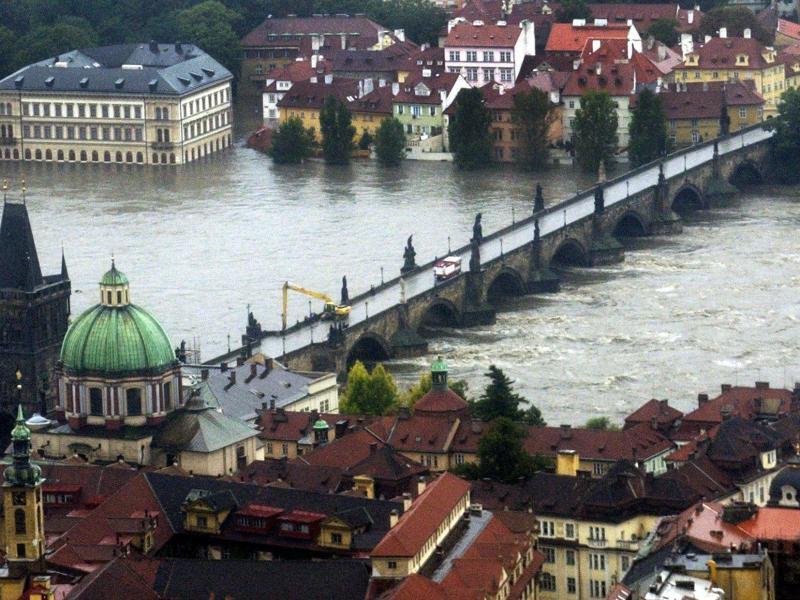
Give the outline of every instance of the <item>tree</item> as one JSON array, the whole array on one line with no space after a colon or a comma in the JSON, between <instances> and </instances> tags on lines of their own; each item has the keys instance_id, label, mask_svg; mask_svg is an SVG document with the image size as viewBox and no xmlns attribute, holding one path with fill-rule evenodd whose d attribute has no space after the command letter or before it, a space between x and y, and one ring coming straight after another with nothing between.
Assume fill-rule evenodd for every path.
<instances>
[{"instance_id":1,"label":"tree","mask_svg":"<svg viewBox=\"0 0 800 600\"><path fill-rule=\"evenodd\" d=\"M238 73L241 54L239 43L239 36L236 32L236 25L242 17L236 12L229 9L223 4L216 0L206 0L198 4L180 11L176 15L175 20L178 30L176 38L182 41L191 42L204 50L227 68L233 73Z\"/></svg>"},{"instance_id":2,"label":"tree","mask_svg":"<svg viewBox=\"0 0 800 600\"><path fill-rule=\"evenodd\" d=\"M287 121L278 127L273 136L270 154L276 164L299 164L311 154L312 138L309 132L304 129L302 121L299 117L290 117Z\"/></svg>"},{"instance_id":3,"label":"tree","mask_svg":"<svg viewBox=\"0 0 800 600\"><path fill-rule=\"evenodd\" d=\"M618 425L612 424L608 416L602 416L600 417L593 417L588 419L585 424L584 427L588 429L600 431L617 431L620 429Z\"/></svg>"},{"instance_id":4,"label":"tree","mask_svg":"<svg viewBox=\"0 0 800 600\"><path fill-rule=\"evenodd\" d=\"M432 389L432 377L430 372L426 372L421 374L418 382L410 387L401 397L401 403L409 408L413 408L417 401ZM457 394L467 402L467 395L468 385L466 381L462 380L448 380L448 385L449 389Z\"/></svg>"},{"instance_id":5,"label":"tree","mask_svg":"<svg viewBox=\"0 0 800 600\"><path fill-rule=\"evenodd\" d=\"M668 149L667 123L661 97L653 93L649 88L645 88L639 93L636 106L632 111L632 117L629 127L629 140L628 156L633 167L650 162L665 154Z\"/></svg>"},{"instance_id":6,"label":"tree","mask_svg":"<svg viewBox=\"0 0 800 600\"><path fill-rule=\"evenodd\" d=\"M340 409L343 414L363 414L384 415L396 405L398 396L396 385L391 375L379 363L370 374L361 361L356 361L348 373L347 383L340 402Z\"/></svg>"},{"instance_id":7,"label":"tree","mask_svg":"<svg viewBox=\"0 0 800 600\"><path fill-rule=\"evenodd\" d=\"M584 0L563 0L557 12L556 16L559 23L570 23L576 19L592 19L592 14L590 9L587 5Z\"/></svg>"},{"instance_id":8,"label":"tree","mask_svg":"<svg viewBox=\"0 0 800 600\"><path fill-rule=\"evenodd\" d=\"M800 161L800 89L789 89L782 94L778 107L778 115L768 121L768 127L776 132L770 139L773 168L774 172L781 183L796 183L800 181L800 171L796 168Z\"/></svg>"},{"instance_id":9,"label":"tree","mask_svg":"<svg viewBox=\"0 0 800 600\"><path fill-rule=\"evenodd\" d=\"M523 397L513 391L513 382L500 368L490 364L489 371L484 375L491 380L478 400L472 403L472 411L473 415L486 421L490 421L502 417L517 421L522 421L531 425L545 425L544 421L538 408L531 404L527 410L520 410L519 405L528 403Z\"/></svg>"},{"instance_id":10,"label":"tree","mask_svg":"<svg viewBox=\"0 0 800 600\"><path fill-rule=\"evenodd\" d=\"M720 6L705 13L698 30L701 35L717 36L721 27L726 28L728 37L743 37L745 29L751 29L751 36L763 44L768 45L772 44L773 36L761 24L752 11L745 7Z\"/></svg>"},{"instance_id":11,"label":"tree","mask_svg":"<svg viewBox=\"0 0 800 600\"><path fill-rule=\"evenodd\" d=\"M656 19L646 31L646 35L655 39L670 47L677 45L679 41L680 37L677 30L678 22L673 19Z\"/></svg>"},{"instance_id":12,"label":"tree","mask_svg":"<svg viewBox=\"0 0 800 600\"><path fill-rule=\"evenodd\" d=\"M478 465L468 464L461 465L454 471L458 474L469 479L488 478L508 483L514 483L521 477L527 478L547 466L547 461L540 457L529 455L524 448L523 441L527 434L526 429L507 418L501 417L494 421L487 432L480 440L478 444Z\"/></svg>"},{"instance_id":13,"label":"tree","mask_svg":"<svg viewBox=\"0 0 800 600\"><path fill-rule=\"evenodd\" d=\"M455 114L451 120L448 129L451 149L454 154L455 163L459 168L471 170L486 166L490 162L492 145L490 135L491 113L485 105L481 91L477 88L469 88L460 90L455 100L456 108Z\"/></svg>"},{"instance_id":14,"label":"tree","mask_svg":"<svg viewBox=\"0 0 800 600\"><path fill-rule=\"evenodd\" d=\"M618 119L613 102L607 92L600 92L590 91L582 96L580 102L581 106L576 112L573 129L574 144L579 165L587 172L596 173L601 160L609 167L617 147L617 135Z\"/></svg>"},{"instance_id":15,"label":"tree","mask_svg":"<svg viewBox=\"0 0 800 600\"><path fill-rule=\"evenodd\" d=\"M359 140L358 144L359 150L368 150L373 143L374 142L373 137L367 130L364 130Z\"/></svg>"},{"instance_id":16,"label":"tree","mask_svg":"<svg viewBox=\"0 0 800 600\"><path fill-rule=\"evenodd\" d=\"M97 36L91 27L85 24L81 27L70 23L60 23L50 26L42 26L34 28L17 42L17 47L20 48L14 68L45 59L74 49L91 47L97 44Z\"/></svg>"},{"instance_id":17,"label":"tree","mask_svg":"<svg viewBox=\"0 0 800 600\"><path fill-rule=\"evenodd\" d=\"M326 163L340 165L349 163L353 145L353 138L356 131L352 124L352 116L346 105L334 96L328 96L320 113L320 128L322 136L322 148Z\"/></svg>"},{"instance_id":18,"label":"tree","mask_svg":"<svg viewBox=\"0 0 800 600\"><path fill-rule=\"evenodd\" d=\"M394 166L399 164L405 156L406 139L402 123L397 119L393 117L383 119L377 131L376 136L375 149L379 162L385 166Z\"/></svg>"},{"instance_id":19,"label":"tree","mask_svg":"<svg viewBox=\"0 0 800 600\"><path fill-rule=\"evenodd\" d=\"M548 153L548 135L550 127L556 118L555 107L550 101L546 92L534 88L529 91L519 93L514 96L512 114L512 120L521 132L520 152L518 154L518 161L521 166L527 169L534 170L540 168L547 163Z\"/></svg>"}]
</instances>

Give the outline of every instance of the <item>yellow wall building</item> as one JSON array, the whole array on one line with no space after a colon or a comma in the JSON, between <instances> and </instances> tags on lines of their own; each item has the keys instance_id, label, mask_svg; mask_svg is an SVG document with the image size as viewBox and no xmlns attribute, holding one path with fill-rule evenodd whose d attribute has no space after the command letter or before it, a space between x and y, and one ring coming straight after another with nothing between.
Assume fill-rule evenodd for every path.
<instances>
[{"instance_id":1,"label":"yellow wall building","mask_svg":"<svg viewBox=\"0 0 800 600\"><path fill-rule=\"evenodd\" d=\"M781 95L786 88L784 66L778 59L777 53L773 48L764 46L756 40L749 37L739 38L726 38L723 27L721 37L713 38L700 47L685 54L683 63L675 68L670 75L672 81L679 83L723 82L734 81L754 81L755 89L765 100L764 111L766 116L774 116L777 111L777 104Z\"/></svg>"}]
</instances>

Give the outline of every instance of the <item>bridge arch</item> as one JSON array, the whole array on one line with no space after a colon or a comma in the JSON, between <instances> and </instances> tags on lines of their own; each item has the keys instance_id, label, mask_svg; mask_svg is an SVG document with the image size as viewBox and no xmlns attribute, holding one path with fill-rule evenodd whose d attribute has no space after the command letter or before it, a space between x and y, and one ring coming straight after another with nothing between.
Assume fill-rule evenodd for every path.
<instances>
[{"instance_id":1,"label":"bridge arch","mask_svg":"<svg viewBox=\"0 0 800 600\"><path fill-rule=\"evenodd\" d=\"M557 266L574 266L585 267L589 266L589 257L588 253L582 244L574 238L567 238L560 243L551 259L551 264Z\"/></svg>"},{"instance_id":2,"label":"bridge arch","mask_svg":"<svg viewBox=\"0 0 800 600\"><path fill-rule=\"evenodd\" d=\"M508 266L503 266L499 273L495 277L487 288L487 298L491 301L495 301L500 298L510 296L520 296L525 294L526 288L525 281L518 271Z\"/></svg>"},{"instance_id":3,"label":"bridge arch","mask_svg":"<svg viewBox=\"0 0 800 600\"><path fill-rule=\"evenodd\" d=\"M387 340L375 332L367 331L360 336L350 348L347 355L347 369L358 360L366 364L373 364L390 359L392 354L391 347Z\"/></svg>"},{"instance_id":4,"label":"bridge arch","mask_svg":"<svg viewBox=\"0 0 800 600\"><path fill-rule=\"evenodd\" d=\"M675 212L683 213L705 209L706 205L703 193L698 187L690 183L685 183L677 192L673 198L672 204L672 208Z\"/></svg>"},{"instance_id":5,"label":"bridge arch","mask_svg":"<svg viewBox=\"0 0 800 600\"><path fill-rule=\"evenodd\" d=\"M613 231L613 235L618 238L645 237L648 232L646 221L635 210L629 210L618 219Z\"/></svg>"},{"instance_id":6,"label":"bridge arch","mask_svg":"<svg viewBox=\"0 0 800 600\"><path fill-rule=\"evenodd\" d=\"M747 159L736 165L728 181L733 185L739 187L750 185L754 185L763 183L764 179L760 168L756 162L750 159Z\"/></svg>"},{"instance_id":7,"label":"bridge arch","mask_svg":"<svg viewBox=\"0 0 800 600\"><path fill-rule=\"evenodd\" d=\"M446 298L437 297L433 299L432 303L426 308L419 323L418 328L433 327L458 327L461 323L461 315L459 310L455 304Z\"/></svg>"}]
</instances>

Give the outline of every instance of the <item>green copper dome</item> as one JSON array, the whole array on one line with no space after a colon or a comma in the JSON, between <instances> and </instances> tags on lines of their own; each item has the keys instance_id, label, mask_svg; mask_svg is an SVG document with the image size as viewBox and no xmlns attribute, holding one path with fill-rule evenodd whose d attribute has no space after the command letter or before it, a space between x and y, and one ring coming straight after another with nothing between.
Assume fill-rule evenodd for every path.
<instances>
[{"instance_id":1,"label":"green copper dome","mask_svg":"<svg viewBox=\"0 0 800 600\"><path fill-rule=\"evenodd\" d=\"M436 360L432 363L431 368L432 373L442 372L446 373L448 370L446 362L442 358L441 356L438 356Z\"/></svg>"},{"instance_id":2,"label":"green copper dome","mask_svg":"<svg viewBox=\"0 0 800 600\"><path fill-rule=\"evenodd\" d=\"M21 404L18 407L18 413L15 427L12 429L11 436L12 441L30 440L31 433L29 428L26 426Z\"/></svg>"},{"instance_id":3,"label":"green copper dome","mask_svg":"<svg viewBox=\"0 0 800 600\"><path fill-rule=\"evenodd\" d=\"M68 329L62 345L60 358L65 372L76 375L83 374L93 374L110 377L121 377L139 374L143 375L162 372L176 363L175 355L168 337L159 323L148 311L128 302L127 294L107 292L101 303L89 309L77 318ZM112 269L104 275L101 286L127 286L128 279L112 265Z\"/></svg>"},{"instance_id":4,"label":"green copper dome","mask_svg":"<svg viewBox=\"0 0 800 600\"><path fill-rule=\"evenodd\" d=\"M325 430L329 429L328 423L324 420L323 419L319 419L313 424L312 428L315 430Z\"/></svg>"}]
</instances>

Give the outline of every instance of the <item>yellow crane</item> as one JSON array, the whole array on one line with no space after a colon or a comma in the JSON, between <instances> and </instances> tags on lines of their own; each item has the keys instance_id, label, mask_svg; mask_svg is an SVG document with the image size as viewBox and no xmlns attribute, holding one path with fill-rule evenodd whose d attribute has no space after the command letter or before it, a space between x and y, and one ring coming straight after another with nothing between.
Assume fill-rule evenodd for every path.
<instances>
[{"instance_id":1,"label":"yellow crane","mask_svg":"<svg viewBox=\"0 0 800 600\"><path fill-rule=\"evenodd\" d=\"M332 298L326 294L318 292L293 284L289 282L285 282L283 286L282 319L283 330L287 329L288 293L291 290L321 300L325 303L321 319L344 319L351 313L351 307L347 305L339 305L335 304Z\"/></svg>"}]
</instances>

